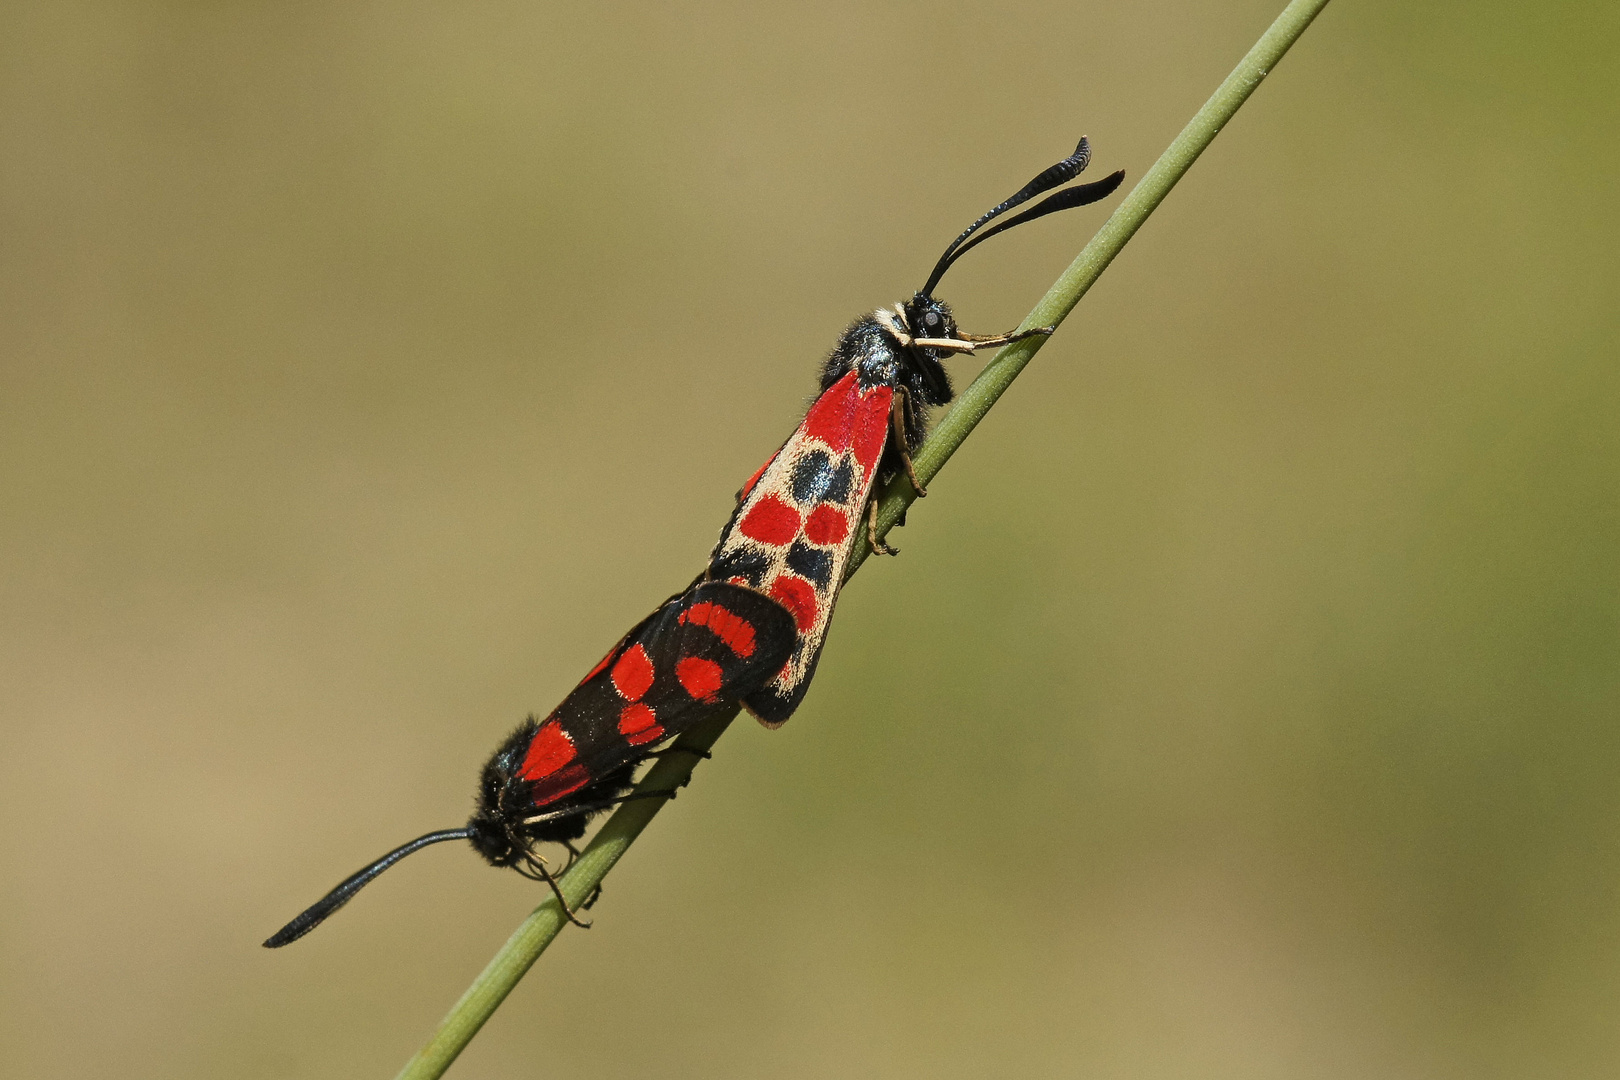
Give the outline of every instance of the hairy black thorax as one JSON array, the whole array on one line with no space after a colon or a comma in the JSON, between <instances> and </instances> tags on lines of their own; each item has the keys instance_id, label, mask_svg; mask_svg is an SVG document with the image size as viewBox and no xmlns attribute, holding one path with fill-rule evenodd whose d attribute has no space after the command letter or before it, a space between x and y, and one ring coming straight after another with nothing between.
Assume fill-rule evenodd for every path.
<instances>
[{"instance_id":1,"label":"hairy black thorax","mask_svg":"<svg viewBox=\"0 0 1620 1080\"><path fill-rule=\"evenodd\" d=\"M818 392L823 393L850 372L855 372L862 390L882 385L905 390L904 427L907 453L915 451L926 435L931 408L948 404L954 396L951 380L941 361L950 353L915 345L915 339L955 338L958 328L946 302L916 293L910 300L860 317L844 331L825 362ZM891 446L886 450L880 472L885 480L899 468L898 452Z\"/></svg>"}]
</instances>

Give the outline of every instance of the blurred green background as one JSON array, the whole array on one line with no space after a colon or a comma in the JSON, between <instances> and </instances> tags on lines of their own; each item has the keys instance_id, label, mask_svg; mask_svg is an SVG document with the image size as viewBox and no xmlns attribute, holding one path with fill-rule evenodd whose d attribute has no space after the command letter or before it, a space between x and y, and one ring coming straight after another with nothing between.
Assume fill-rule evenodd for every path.
<instances>
[{"instance_id":1,"label":"blurred green background","mask_svg":"<svg viewBox=\"0 0 1620 1080\"><path fill-rule=\"evenodd\" d=\"M794 10L739 4L23 4L9 7L0 46L0 904L0 1073L27 1078L392 1076L543 892L452 847L410 859L304 943L269 954L258 941L345 874L405 838L463 821L483 758L527 710L548 711L620 632L697 571L740 483L795 424L822 356L851 317L910 293L961 226L1089 133L1098 172L1142 173L1273 17L1281 3L844 3ZM565 933L454 1069L454 1077L1599 1077L1620 1074L1620 300L1620 15L1613 3L1338 2L1330 7L1115 264L894 536L904 556L871 564L848 590L807 705L780 733L741 723L609 881L594 931ZM1012 327L1117 200L1002 237L963 262L940 291L976 333Z\"/></svg>"}]
</instances>

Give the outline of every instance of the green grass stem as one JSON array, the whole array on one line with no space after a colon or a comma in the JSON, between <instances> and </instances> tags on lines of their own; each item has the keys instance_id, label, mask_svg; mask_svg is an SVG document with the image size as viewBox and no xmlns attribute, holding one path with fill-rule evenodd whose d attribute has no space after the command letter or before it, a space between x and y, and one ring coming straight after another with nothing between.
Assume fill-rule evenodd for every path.
<instances>
[{"instance_id":1,"label":"green grass stem","mask_svg":"<svg viewBox=\"0 0 1620 1080\"><path fill-rule=\"evenodd\" d=\"M1021 324L1021 328L1059 325L1138 229L1313 20L1329 0L1293 0L1127 196ZM511 936L451 1010L428 1043L398 1074L400 1080L434 1080L442 1075L567 923L554 897L547 898ZM1040 336L1003 348L938 423L913 460L924 484L932 479L1047 340ZM572 905L584 901L668 800L651 798L625 802L601 828L559 884ZM689 780L698 755L676 753L660 758L637 785L637 793L675 790ZM892 528L915 497L903 476L886 488L879 509L879 534ZM735 717L735 713L699 725L676 740L676 748L707 752ZM869 554L863 541L851 557L850 574Z\"/></svg>"}]
</instances>

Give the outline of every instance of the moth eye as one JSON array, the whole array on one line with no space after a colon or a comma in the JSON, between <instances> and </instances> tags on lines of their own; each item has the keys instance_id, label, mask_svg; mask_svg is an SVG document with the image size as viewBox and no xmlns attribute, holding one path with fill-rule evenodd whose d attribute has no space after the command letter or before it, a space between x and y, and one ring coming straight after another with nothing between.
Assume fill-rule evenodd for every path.
<instances>
[{"instance_id":1,"label":"moth eye","mask_svg":"<svg viewBox=\"0 0 1620 1080\"><path fill-rule=\"evenodd\" d=\"M937 312L932 311L928 311L924 318L925 325L931 328L939 327L940 322L940 318Z\"/></svg>"}]
</instances>

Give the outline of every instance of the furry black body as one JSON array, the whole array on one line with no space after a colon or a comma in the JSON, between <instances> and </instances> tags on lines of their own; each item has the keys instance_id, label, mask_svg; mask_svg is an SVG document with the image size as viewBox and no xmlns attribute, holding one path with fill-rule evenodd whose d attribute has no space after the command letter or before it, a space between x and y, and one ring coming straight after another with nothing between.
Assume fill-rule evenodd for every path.
<instances>
[{"instance_id":1,"label":"furry black body","mask_svg":"<svg viewBox=\"0 0 1620 1080\"><path fill-rule=\"evenodd\" d=\"M948 404L955 397L950 377L942 362L951 351L915 345L917 339L955 339L958 329L947 303L918 293L904 303L866 315L846 328L823 366L818 395L825 393L846 374L856 372L862 390L882 384L906 392L900 396L904 442L902 449L892 437L879 464L878 483L885 483L903 468L902 451L908 456L918 448L927 433L931 408Z\"/></svg>"},{"instance_id":2,"label":"furry black body","mask_svg":"<svg viewBox=\"0 0 1620 1080\"><path fill-rule=\"evenodd\" d=\"M522 864L537 843L567 843L582 837L590 820L622 798L633 787L635 769L643 759L639 756L604 774L586 787L547 804L541 819L536 820L535 783L518 774L542 721L531 715L509 735L481 770L476 810L466 826L470 843L491 865L505 869Z\"/></svg>"}]
</instances>

